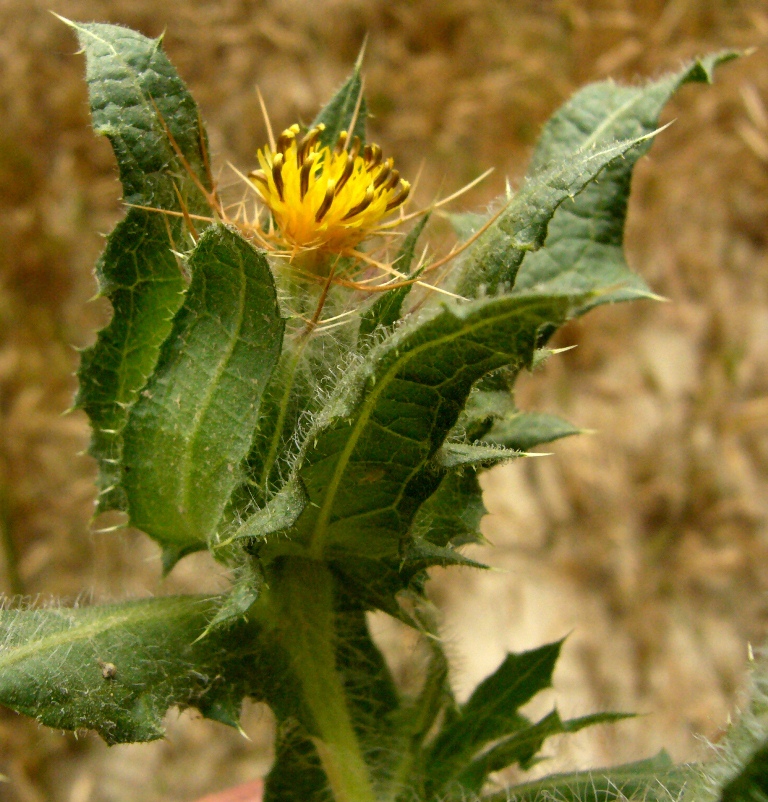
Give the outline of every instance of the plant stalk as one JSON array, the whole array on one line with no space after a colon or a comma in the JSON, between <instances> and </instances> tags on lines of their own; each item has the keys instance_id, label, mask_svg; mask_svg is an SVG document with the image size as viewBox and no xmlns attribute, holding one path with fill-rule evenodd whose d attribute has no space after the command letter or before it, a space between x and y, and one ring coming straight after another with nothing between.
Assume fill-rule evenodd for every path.
<instances>
[{"instance_id":1,"label":"plant stalk","mask_svg":"<svg viewBox=\"0 0 768 802\"><path fill-rule=\"evenodd\" d=\"M271 585L276 598L279 625L284 634L285 645L290 654L295 675L301 683L304 702L311 716L315 737L314 742L336 802L376 802L368 770L349 713L343 681L336 668L335 640L336 634L333 604L333 582L329 570L322 563L302 558L286 559Z\"/></svg>"}]
</instances>

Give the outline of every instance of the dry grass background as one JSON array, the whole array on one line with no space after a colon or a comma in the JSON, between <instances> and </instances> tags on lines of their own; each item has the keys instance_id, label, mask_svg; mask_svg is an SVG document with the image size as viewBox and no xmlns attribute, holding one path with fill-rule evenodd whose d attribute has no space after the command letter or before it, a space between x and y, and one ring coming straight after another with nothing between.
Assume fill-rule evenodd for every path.
<instances>
[{"instance_id":1,"label":"dry grass background","mask_svg":"<svg viewBox=\"0 0 768 802\"><path fill-rule=\"evenodd\" d=\"M698 736L716 738L743 685L748 643L765 641L768 605L768 51L723 68L714 89L686 87L664 117L677 119L637 170L628 231L629 262L672 302L601 309L561 333L560 344L579 344L524 383L521 405L560 413L596 433L557 444L554 456L496 469L484 477L490 515L483 524L496 549L483 554L499 572L438 574L432 585L458 665L456 687L463 695L511 649L528 648L570 632L554 695L567 715L608 707L639 710L649 715L564 745L560 761L579 766L646 756L664 744L678 760L699 752ZM166 29L166 49L202 106L217 161L248 166L265 136L254 89L259 84L277 126L309 119L350 69L365 33L369 34L365 80L373 114L372 135L411 177L424 161L420 200L454 189L493 164L498 170L468 201L480 207L522 173L537 132L549 114L582 83L610 76L630 82L674 68L686 57L725 46L761 46L768 38L768 7L757 0L270 0L0 0L0 527L5 542L0 591L73 597L85 589L98 600L158 592L159 563L155 547L140 535L100 535L89 530L95 466L80 453L87 443L87 424L80 414L61 416L72 400L77 346L88 342L108 311L87 301L95 290L90 268L101 247L100 237L122 213L111 151L89 129L83 67L70 32L46 11L50 9L74 19L120 22L154 36ZM182 802L265 771L268 714L254 706L245 717L252 744L216 724L170 715L167 741L108 749L96 739L49 732L10 713L0 716L0 768L12 781L0 787L0 799L12 802ZM204 557L185 560L160 592L213 586ZM381 639L402 644L402 634L381 628Z\"/></svg>"}]
</instances>

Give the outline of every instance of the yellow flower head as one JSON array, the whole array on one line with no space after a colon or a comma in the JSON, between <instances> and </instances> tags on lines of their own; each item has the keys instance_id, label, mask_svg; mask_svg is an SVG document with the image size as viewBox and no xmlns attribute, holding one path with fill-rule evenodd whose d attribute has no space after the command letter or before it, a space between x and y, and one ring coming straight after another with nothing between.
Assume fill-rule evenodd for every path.
<instances>
[{"instance_id":1,"label":"yellow flower head","mask_svg":"<svg viewBox=\"0 0 768 802\"><path fill-rule=\"evenodd\" d=\"M348 252L367 236L375 232L382 218L402 205L408 197L410 186L393 167L393 159L382 160L382 149L373 143L362 148L358 136L349 143L346 130L341 133L333 149L318 143L325 126L321 124L300 136L300 127L295 124L280 134L274 149L267 146L257 154L261 169L251 172L249 177L255 189L271 212L283 240L291 247L338 253Z\"/></svg>"}]
</instances>

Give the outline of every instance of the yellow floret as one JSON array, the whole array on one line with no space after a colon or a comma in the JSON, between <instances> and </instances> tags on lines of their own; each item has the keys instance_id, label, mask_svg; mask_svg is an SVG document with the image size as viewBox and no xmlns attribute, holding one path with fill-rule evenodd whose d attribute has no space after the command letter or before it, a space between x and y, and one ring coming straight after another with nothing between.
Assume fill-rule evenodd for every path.
<instances>
[{"instance_id":1,"label":"yellow floret","mask_svg":"<svg viewBox=\"0 0 768 802\"><path fill-rule=\"evenodd\" d=\"M260 169L252 172L249 177L254 187L272 214L282 238L289 246L339 253L348 252L367 236L375 231L382 218L402 205L408 197L410 186L393 167L393 159L382 160L382 151L375 143L361 148L360 140L355 136L347 149L348 132L341 133L333 149L320 145L319 140L325 126L321 124L300 137L300 127L294 124L280 135L273 151L268 145L257 153Z\"/></svg>"}]
</instances>

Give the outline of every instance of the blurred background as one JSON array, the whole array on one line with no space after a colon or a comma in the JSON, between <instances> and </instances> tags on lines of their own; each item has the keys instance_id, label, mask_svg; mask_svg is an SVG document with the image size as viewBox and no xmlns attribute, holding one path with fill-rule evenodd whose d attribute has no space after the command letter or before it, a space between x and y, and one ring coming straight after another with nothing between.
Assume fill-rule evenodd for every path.
<instances>
[{"instance_id":1,"label":"blurred background","mask_svg":"<svg viewBox=\"0 0 768 802\"><path fill-rule=\"evenodd\" d=\"M549 746L548 770L638 759L665 747L677 761L701 757L738 704L746 679L748 644L763 644L768 618L768 57L768 6L757 0L167 0L0 0L0 592L41 598L104 600L224 587L225 577L201 555L185 559L163 584L157 548L135 532L103 534L90 525L95 467L87 456L88 425L82 413L66 414L75 390L76 348L90 343L110 312L94 296L93 263L121 210L112 150L90 130L82 60L72 34L49 10L77 20L123 23L154 37L165 31L165 48L202 108L216 165L249 168L266 137L255 89L260 86L276 129L311 118L348 73L367 33L366 85L371 111L370 135L411 179L423 165L417 199L423 204L454 191L492 165L496 172L454 208L481 208L521 176L542 123L582 83L609 77L632 83L678 68L687 57L725 47L757 47L754 55L720 69L714 88L687 85L665 112L663 122L675 119L637 169L626 239L629 262L668 302L603 307L560 332L557 345L577 345L522 382L519 406L560 414L593 433L554 444L552 456L495 469L482 477L489 514L482 527L494 547L476 555L498 568L494 572L435 572L432 590L456 666L454 684L461 698L511 650L528 649L570 633L548 702L570 717L606 708L638 711L644 717ZM0 799L10 802L180 802L263 774L269 766L270 718L264 707L250 705L243 720L251 742L219 725L171 712L164 742L108 748L93 736L51 732L7 711L0 713ZM414 643L379 616L372 624L404 683Z\"/></svg>"}]
</instances>

